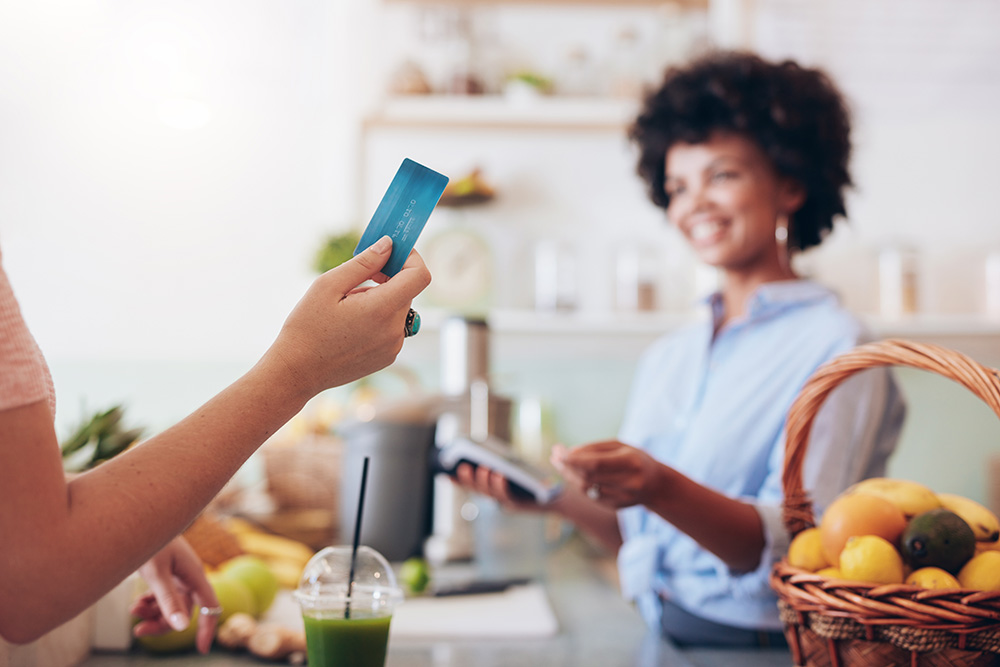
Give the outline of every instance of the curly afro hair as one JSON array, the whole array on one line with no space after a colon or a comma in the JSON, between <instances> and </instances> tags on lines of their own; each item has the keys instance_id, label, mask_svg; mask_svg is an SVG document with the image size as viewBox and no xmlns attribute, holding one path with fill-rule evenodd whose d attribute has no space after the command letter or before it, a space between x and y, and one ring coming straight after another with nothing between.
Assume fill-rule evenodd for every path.
<instances>
[{"instance_id":1,"label":"curly afro hair","mask_svg":"<svg viewBox=\"0 0 1000 667\"><path fill-rule=\"evenodd\" d=\"M772 63L750 53L721 52L710 54L682 67L669 68L660 87L647 94L639 115L629 130L629 137L640 149L637 171L647 185L649 196L659 207L668 208L670 200L664 189L666 152L676 143L702 143L717 131L738 133L758 143L780 176L791 178L804 188L805 202L789 221L789 246L801 250L818 245L832 228L835 216L845 215L844 190L852 184L848 167L851 149L849 112L845 101L831 80L821 70L805 68L791 61Z\"/></svg>"}]
</instances>

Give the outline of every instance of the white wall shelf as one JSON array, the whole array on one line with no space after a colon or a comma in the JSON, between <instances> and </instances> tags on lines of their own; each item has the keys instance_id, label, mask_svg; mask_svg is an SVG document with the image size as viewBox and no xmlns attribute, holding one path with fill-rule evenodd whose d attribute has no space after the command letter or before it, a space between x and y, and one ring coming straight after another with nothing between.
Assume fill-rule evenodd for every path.
<instances>
[{"instance_id":1,"label":"white wall shelf","mask_svg":"<svg viewBox=\"0 0 1000 667\"><path fill-rule=\"evenodd\" d=\"M570 335L629 334L665 333L696 321L699 316L693 313L637 312L544 312L527 309L492 309L487 317L491 329L499 333ZM864 315L860 318L880 337L926 338L949 337L996 337L1000 342L1000 320L976 314L960 315L916 315L895 319ZM421 314L426 327L436 329L450 314L442 310L422 309Z\"/></svg>"},{"instance_id":2,"label":"white wall shelf","mask_svg":"<svg viewBox=\"0 0 1000 667\"><path fill-rule=\"evenodd\" d=\"M595 97L543 96L533 99L515 101L501 95L467 96L426 95L391 97L365 120L367 128L402 127L458 127L484 129L553 129L572 130L587 129L620 131L634 118L638 106L635 100Z\"/></svg>"},{"instance_id":3,"label":"white wall shelf","mask_svg":"<svg viewBox=\"0 0 1000 667\"><path fill-rule=\"evenodd\" d=\"M522 4L564 6L647 6L654 7L668 5L678 6L688 8L707 8L710 0L382 0L387 4L425 4L463 6L481 6Z\"/></svg>"},{"instance_id":4,"label":"white wall shelf","mask_svg":"<svg viewBox=\"0 0 1000 667\"><path fill-rule=\"evenodd\" d=\"M562 360L617 360L632 363L646 347L658 338L697 320L698 313L639 312L544 312L516 309L492 309L486 318L500 358L515 359ZM873 316L861 316L878 339L900 338L940 345L954 349L988 365L1000 366L1000 320L990 319L982 315L922 315L890 320ZM434 355L438 342L438 333L443 322L455 314L417 304L423 321L421 335L407 341L408 353Z\"/></svg>"}]
</instances>

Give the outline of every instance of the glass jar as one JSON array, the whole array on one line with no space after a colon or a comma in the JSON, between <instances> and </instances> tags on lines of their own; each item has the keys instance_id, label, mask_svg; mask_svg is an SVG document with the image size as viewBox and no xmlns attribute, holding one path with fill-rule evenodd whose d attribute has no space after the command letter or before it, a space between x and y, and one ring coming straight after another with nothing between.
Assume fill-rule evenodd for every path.
<instances>
[{"instance_id":1,"label":"glass jar","mask_svg":"<svg viewBox=\"0 0 1000 667\"><path fill-rule=\"evenodd\" d=\"M652 250L636 245L630 245L619 249L616 259L616 308L622 311L643 312L654 311L657 307L657 274L658 270L656 256Z\"/></svg>"},{"instance_id":2,"label":"glass jar","mask_svg":"<svg viewBox=\"0 0 1000 667\"><path fill-rule=\"evenodd\" d=\"M918 291L918 259L916 251L910 247L894 246L885 248L879 253L879 304L881 316L888 318L897 318L913 314L918 311L919 298Z\"/></svg>"}]
</instances>

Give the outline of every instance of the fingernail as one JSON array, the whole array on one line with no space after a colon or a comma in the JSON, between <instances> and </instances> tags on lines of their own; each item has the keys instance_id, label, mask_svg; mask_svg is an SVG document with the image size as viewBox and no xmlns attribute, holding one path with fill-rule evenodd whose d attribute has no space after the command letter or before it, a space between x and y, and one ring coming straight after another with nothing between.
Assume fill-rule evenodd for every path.
<instances>
[{"instance_id":1,"label":"fingernail","mask_svg":"<svg viewBox=\"0 0 1000 667\"><path fill-rule=\"evenodd\" d=\"M187 616L180 612L175 612L169 616L169 623L176 631L181 631L187 628L189 623L189 620Z\"/></svg>"},{"instance_id":2,"label":"fingernail","mask_svg":"<svg viewBox=\"0 0 1000 667\"><path fill-rule=\"evenodd\" d=\"M370 247L379 254L382 254L387 251L391 248L392 242L390 237L386 235L387 236L383 236Z\"/></svg>"}]
</instances>

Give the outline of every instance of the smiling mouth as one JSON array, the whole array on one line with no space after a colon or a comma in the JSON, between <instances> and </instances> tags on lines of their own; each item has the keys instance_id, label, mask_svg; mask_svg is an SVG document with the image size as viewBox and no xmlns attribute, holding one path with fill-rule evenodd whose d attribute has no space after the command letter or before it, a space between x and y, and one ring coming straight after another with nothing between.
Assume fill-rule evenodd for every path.
<instances>
[{"instance_id":1,"label":"smiling mouth","mask_svg":"<svg viewBox=\"0 0 1000 667\"><path fill-rule=\"evenodd\" d=\"M722 223L715 221L706 221L693 224L690 228L689 235L693 242L704 242L713 240L719 236L723 229Z\"/></svg>"}]
</instances>

